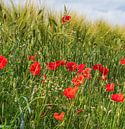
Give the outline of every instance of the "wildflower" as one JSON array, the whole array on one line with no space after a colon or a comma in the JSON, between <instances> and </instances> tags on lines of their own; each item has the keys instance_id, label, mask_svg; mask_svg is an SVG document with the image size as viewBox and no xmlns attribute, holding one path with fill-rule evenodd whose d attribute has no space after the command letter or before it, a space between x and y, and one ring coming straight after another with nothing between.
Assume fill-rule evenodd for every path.
<instances>
[{"instance_id":1,"label":"wildflower","mask_svg":"<svg viewBox=\"0 0 125 129\"><path fill-rule=\"evenodd\" d=\"M50 70L55 70L59 67L58 66L55 62L48 62L50 63L46 63L47 69Z\"/></svg>"},{"instance_id":2,"label":"wildflower","mask_svg":"<svg viewBox=\"0 0 125 129\"><path fill-rule=\"evenodd\" d=\"M106 91L109 92L114 91L114 85L115 87L114 83L109 83L111 84L107 84L106 87Z\"/></svg>"},{"instance_id":3,"label":"wildflower","mask_svg":"<svg viewBox=\"0 0 125 129\"><path fill-rule=\"evenodd\" d=\"M80 75L76 76L72 79L72 84L73 82L74 86L80 86L83 82L84 84L84 77L81 73Z\"/></svg>"},{"instance_id":4,"label":"wildflower","mask_svg":"<svg viewBox=\"0 0 125 129\"><path fill-rule=\"evenodd\" d=\"M70 88L66 88L63 93L67 98L71 99L75 98L78 88L79 87L68 87Z\"/></svg>"},{"instance_id":5,"label":"wildflower","mask_svg":"<svg viewBox=\"0 0 125 129\"><path fill-rule=\"evenodd\" d=\"M81 73L84 69L86 65L85 64L81 64L77 66L78 72L79 73Z\"/></svg>"},{"instance_id":6,"label":"wildflower","mask_svg":"<svg viewBox=\"0 0 125 129\"><path fill-rule=\"evenodd\" d=\"M90 72L91 72L91 68L86 68L85 71L84 69L82 73L85 78L91 79L92 78Z\"/></svg>"},{"instance_id":7,"label":"wildflower","mask_svg":"<svg viewBox=\"0 0 125 129\"><path fill-rule=\"evenodd\" d=\"M112 100L118 102L124 102L124 95L120 93L118 94L113 94L111 97Z\"/></svg>"},{"instance_id":8,"label":"wildflower","mask_svg":"<svg viewBox=\"0 0 125 129\"><path fill-rule=\"evenodd\" d=\"M62 66L66 64L66 60L56 60L58 61L54 62L60 66L62 65Z\"/></svg>"},{"instance_id":9,"label":"wildflower","mask_svg":"<svg viewBox=\"0 0 125 129\"><path fill-rule=\"evenodd\" d=\"M125 65L125 58L122 58L120 61L121 66L122 65Z\"/></svg>"},{"instance_id":10,"label":"wildflower","mask_svg":"<svg viewBox=\"0 0 125 129\"><path fill-rule=\"evenodd\" d=\"M69 15L65 15L67 16L63 16L62 19L62 23L64 24L70 21L71 20L71 16Z\"/></svg>"},{"instance_id":11,"label":"wildflower","mask_svg":"<svg viewBox=\"0 0 125 129\"><path fill-rule=\"evenodd\" d=\"M62 121L64 117L65 113L63 112L62 111L59 115L56 111L54 114L54 118L57 120Z\"/></svg>"},{"instance_id":12,"label":"wildflower","mask_svg":"<svg viewBox=\"0 0 125 129\"><path fill-rule=\"evenodd\" d=\"M93 68L96 72L97 69L102 75L100 78L100 79L105 80L107 80L108 72L109 74L109 69L105 67L101 64L95 64L93 67Z\"/></svg>"},{"instance_id":13,"label":"wildflower","mask_svg":"<svg viewBox=\"0 0 125 129\"><path fill-rule=\"evenodd\" d=\"M35 56L29 56L28 59L32 61L35 61Z\"/></svg>"},{"instance_id":14,"label":"wildflower","mask_svg":"<svg viewBox=\"0 0 125 129\"><path fill-rule=\"evenodd\" d=\"M4 56L0 55L0 70L1 70L6 66L8 61L7 60Z\"/></svg>"},{"instance_id":15,"label":"wildflower","mask_svg":"<svg viewBox=\"0 0 125 129\"><path fill-rule=\"evenodd\" d=\"M30 67L30 71L34 76L35 74L35 76L40 74L41 68L41 67L40 63L36 62L34 62Z\"/></svg>"},{"instance_id":16,"label":"wildflower","mask_svg":"<svg viewBox=\"0 0 125 129\"><path fill-rule=\"evenodd\" d=\"M64 65L65 65L66 61L64 60L59 60L55 62L52 62L46 63L47 69L52 70L56 70L59 66Z\"/></svg>"},{"instance_id":17,"label":"wildflower","mask_svg":"<svg viewBox=\"0 0 125 129\"><path fill-rule=\"evenodd\" d=\"M93 68L96 72L97 69L102 75L107 76L109 72L109 69L105 67L101 64L95 64L93 67Z\"/></svg>"},{"instance_id":18,"label":"wildflower","mask_svg":"<svg viewBox=\"0 0 125 129\"><path fill-rule=\"evenodd\" d=\"M66 65L66 69L67 69L72 72L76 70L77 66L78 65L74 62L67 62Z\"/></svg>"},{"instance_id":19,"label":"wildflower","mask_svg":"<svg viewBox=\"0 0 125 129\"><path fill-rule=\"evenodd\" d=\"M97 70L101 71L99 70L102 69L103 65L101 64L95 64L93 67L93 68L95 71Z\"/></svg>"},{"instance_id":20,"label":"wildflower","mask_svg":"<svg viewBox=\"0 0 125 129\"><path fill-rule=\"evenodd\" d=\"M99 70L102 75L107 76L109 72L109 69L105 67L101 67L103 68L99 68L101 69Z\"/></svg>"}]
</instances>

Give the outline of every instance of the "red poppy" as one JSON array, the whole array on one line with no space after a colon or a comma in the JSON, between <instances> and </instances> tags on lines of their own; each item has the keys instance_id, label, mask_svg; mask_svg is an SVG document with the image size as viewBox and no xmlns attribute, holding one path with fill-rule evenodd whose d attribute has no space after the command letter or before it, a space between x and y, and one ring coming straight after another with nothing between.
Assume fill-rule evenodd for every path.
<instances>
[{"instance_id":1,"label":"red poppy","mask_svg":"<svg viewBox=\"0 0 125 129\"><path fill-rule=\"evenodd\" d=\"M95 64L93 67L94 70L99 70L99 72L101 68L102 70L103 65L101 64Z\"/></svg>"},{"instance_id":2,"label":"red poppy","mask_svg":"<svg viewBox=\"0 0 125 129\"><path fill-rule=\"evenodd\" d=\"M85 64L81 64L77 66L78 72L79 73L81 73L84 69L86 65Z\"/></svg>"},{"instance_id":3,"label":"red poppy","mask_svg":"<svg viewBox=\"0 0 125 129\"><path fill-rule=\"evenodd\" d=\"M66 61L64 60L59 60L55 62L52 62L46 63L47 67L47 69L52 70L56 70L59 66L64 65L65 65Z\"/></svg>"},{"instance_id":4,"label":"red poppy","mask_svg":"<svg viewBox=\"0 0 125 129\"><path fill-rule=\"evenodd\" d=\"M114 85L115 87L114 83L109 83L111 84L107 84L106 87L106 91L109 92L114 91Z\"/></svg>"},{"instance_id":5,"label":"red poppy","mask_svg":"<svg viewBox=\"0 0 125 129\"><path fill-rule=\"evenodd\" d=\"M74 62L67 62L66 64L66 68L70 71L72 72L76 70L77 66L78 65Z\"/></svg>"},{"instance_id":6,"label":"red poppy","mask_svg":"<svg viewBox=\"0 0 125 129\"><path fill-rule=\"evenodd\" d=\"M111 97L112 100L118 102L124 102L124 95L120 93L118 94L113 94Z\"/></svg>"},{"instance_id":7,"label":"red poppy","mask_svg":"<svg viewBox=\"0 0 125 129\"><path fill-rule=\"evenodd\" d=\"M84 77L81 73L80 75L76 76L72 79L72 84L73 82L74 86L80 86L83 82L84 84Z\"/></svg>"},{"instance_id":8,"label":"red poppy","mask_svg":"<svg viewBox=\"0 0 125 129\"><path fill-rule=\"evenodd\" d=\"M35 61L35 56L29 56L28 59L32 61Z\"/></svg>"},{"instance_id":9,"label":"red poppy","mask_svg":"<svg viewBox=\"0 0 125 129\"><path fill-rule=\"evenodd\" d=\"M40 63L36 62L34 62L30 67L30 71L34 76L35 74L35 76L40 74L41 68L41 67Z\"/></svg>"},{"instance_id":10,"label":"red poppy","mask_svg":"<svg viewBox=\"0 0 125 129\"><path fill-rule=\"evenodd\" d=\"M66 64L66 60L56 60L58 61L54 62L60 66L62 65L62 66Z\"/></svg>"},{"instance_id":11,"label":"red poppy","mask_svg":"<svg viewBox=\"0 0 125 129\"><path fill-rule=\"evenodd\" d=\"M75 98L78 88L79 87L68 87L70 88L66 88L63 93L67 98L71 99Z\"/></svg>"},{"instance_id":12,"label":"red poppy","mask_svg":"<svg viewBox=\"0 0 125 129\"><path fill-rule=\"evenodd\" d=\"M109 69L105 67L103 67L99 70L102 75L107 76L109 72Z\"/></svg>"},{"instance_id":13,"label":"red poppy","mask_svg":"<svg viewBox=\"0 0 125 129\"><path fill-rule=\"evenodd\" d=\"M90 73L92 69L90 68L86 68L85 71L84 69L82 73L85 78L92 79L91 74L92 73Z\"/></svg>"},{"instance_id":14,"label":"red poppy","mask_svg":"<svg viewBox=\"0 0 125 129\"><path fill-rule=\"evenodd\" d=\"M50 63L46 63L48 71L49 70L55 70L59 67L56 62L48 62Z\"/></svg>"},{"instance_id":15,"label":"red poppy","mask_svg":"<svg viewBox=\"0 0 125 129\"><path fill-rule=\"evenodd\" d=\"M62 121L64 117L65 113L63 112L62 111L59 115L56 111L54 114L54 118L57 120Z\"/></svg>"},{"instance_id":16,"label":"red poppy","mask_svg":"<svg viewBox=\"0 0 125 129\"><path fill-rule=\"evenodd\" d=\"M120 61L121 66L122 65L125 65L125 58L122 58Z\"/></svg>"},{"instance_id":17,"label":"red poppy","mask_svg":"<svg viewBox=\"0 0 125 129\"><path fill-rule=\"evenodd\" d=\"M1 70L6 66L8 61L7 60L4 56L0 55L0 70Z\"/></svg>"},{"instance_id":18,"label":"red poppy","mask_svg":"<svg viewBox=\"0 0 125 129\"><path fill-rule=\"evenodd\" d=\"M63 16L62 19L62 23L66 23L70 21L71 20L71 16L69 15L65 15L67 16Z\"/></svg>"},{"instance_id":19,"label":"red poppy","mask_svg":"<svg viewBox=\"0 0 125 129\"><path fill-rule=\"evenodd\" d=\"M101 79L103 80L107 80L108 72L109 74L109 69L105 67L101 64L95 64L93 67L94 70L97 70L102 74Z\"/></svg>"}]
</instances>

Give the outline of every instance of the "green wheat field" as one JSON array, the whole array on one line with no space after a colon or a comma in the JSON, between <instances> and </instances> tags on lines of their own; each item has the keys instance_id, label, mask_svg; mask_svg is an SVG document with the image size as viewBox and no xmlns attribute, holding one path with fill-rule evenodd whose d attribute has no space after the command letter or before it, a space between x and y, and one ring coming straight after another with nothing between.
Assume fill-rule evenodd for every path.
<instances>
[{"instance_id":1,"label":"green wheat field","mask_svg":"<svg viewBox=\"0 0 125 129\"><path fill-rule=\"evenodd\" d=\"M39 8L28 2L23 7L19 6L18 7L11 1L11 6L7 6L2 0L0 3L0 79L0 129L125 129L125 104L124 100L125 92L125 68L124 64L125 52L125 27L115 26L110 25L102 20L93 23L78 15L70 11L64 6L64 12L57 13L44 7L39 7ZM78 75L77 70L79 64L85 64L84 72L86 68L90 68L91 70L85 74L81 73L84 80L84 82L80 82L80 86L74 86L73 77ZM105 77L98 70L94 70L93 67L96 64L102 64L104 68L108 68L108 72ZM52 66L56 69L51 69L51 66L46 65L50 63L58 62L63 60L63 64L58 64L58 67ZM37 72L34 67L31 71L31 67L35 62L39 64L37 75L32 72ZM69 91L65 94L64 92L68 87L78 89L74 92ZM116 97L113 99L112 94L122 94L122 100ZM114 87L108 91L106 89L107 84L110 84L113 83ZM67 66L67 62L74 62L76 67ZM70 19L66 20L63 16L70 16ZM4 59L6 59L6 64L2 64ZM73 67L74 71L70 71ZM105 80L102 76L107 78ZM122 63L119 62L123 59ZM86 77L87 75L92 77Z\"/></svg>"}]
</instances>

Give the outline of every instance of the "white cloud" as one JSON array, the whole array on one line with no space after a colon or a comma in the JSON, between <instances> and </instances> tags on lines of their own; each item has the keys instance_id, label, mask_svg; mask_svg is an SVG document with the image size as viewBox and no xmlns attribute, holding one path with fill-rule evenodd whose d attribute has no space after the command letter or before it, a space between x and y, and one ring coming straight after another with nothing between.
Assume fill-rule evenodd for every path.
<instances>
[{"instance_id":1,"label":"white cloud","mask_svg":"<svg viewBox=\"0 0 125 129\"><path fill-rule=\"evenodd\" d=\"M105 1L99 0L45 0L47 5L53 8L58 11L59 10L63 10L63 5L65 4L68 8L77 12L80 14L86 15L87 18L93 20L99 19L101 18L111 23L112 24L114 24L125 25L125 0L103 0Z\"/></svg>"},{"instance_id":2,"label":"white cloud","mask_svg":"<svg viewBox=\"0 0 125 129\"><path fill-rule=\"evenodd\" d=\"M71 10L75 11L79 14L85 15L87 18L92 20L93 21L101 18L105 20L114 25L116 24L121 25L125 25L125 0L30 0L28 1L33 1L37 2L38 1L57 11L63 11L64 5L64 4ZM12 0L16 3L19 3L23 0ZM6 0L4 1L8 1L10 0Z\"/></svg>"}]
</instances>

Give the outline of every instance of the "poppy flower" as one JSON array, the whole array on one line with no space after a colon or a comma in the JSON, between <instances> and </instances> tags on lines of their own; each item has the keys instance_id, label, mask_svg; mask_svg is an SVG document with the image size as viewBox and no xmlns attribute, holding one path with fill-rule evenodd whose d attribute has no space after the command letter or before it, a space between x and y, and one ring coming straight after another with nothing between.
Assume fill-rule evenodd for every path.
<instances>
[{"instance_id":1,"label":"poppy flower","mask_svg":"<svg viewBox=\"0 0 125 129\"><path fill-rule=\"evenodd\" d=\"M80 86L83 82L84 84L84 77L81 73L80 75L76 76L72 79L72 84L73 82L74 86Z\"/></svg>"},{"instance_id":2,"label":"poppy flower","mask_svg":"<svg viewBox=\"0 0 125 129\"><path fill-rule=\"evenodd\" d=\"M105 76L108 75L109 71L109 69L105 67L101 64L95 64L93 67L94 70L96 71L97 70L102 74Z\"/></svg>"},{"instance_id":3,"label":"poppy flower","mask_svg":"<svg viewBox=\"0 0 125 129\"><path fill-rule=\"evenodd\" d=\"M62 111L59 115L56 111L54 114L54 118L57 120L62 121L64 117L65 113L63 112Z\"/></svg>"},{"instance_id":4,"label":"poppy flower","mask_svg":"<svg viewBox=\"0 0 125 129\"><path fill-rule=\"evenodd\" d=\"M31 64L30 68L30 72L35 76L40 74L41 68L41 67L40 63L36 62L32 63L34 64Z\"/></svg>"},{"instance_id":5,"label":"poppy flower","mask_svg":"<svg viewBox=\"0 0 125 129\"><path fill-rule=\"evenodd\" d=\"M124 95L120 93L118 94L113 94L111 97L112 100L118 102L124 102Z\"/></svg>"},{"instance_id":6,"label":"poppy flower","mask_svg":"<svg viewBox=\"0 0 125 129\"><path fill-rule=\"evenodd\" d=\"M107 84L106 87L106 91L109 92L114 91L114 85L115 87L114 83L109 83L111 84Z\"/></svg>"},{"instance_id":7,"label":"poppy flower","mask_svg":"<svg viewBox=\"0 0 125 129\"><path fill-rule=\"evenodd\" d=\"M6 66L8 61L4 56L0 55L0 70L1 70Z\"/></svg>"},{"instance_id":8,"label":"poppy flower","mask_svg":"<svg viewBox=\"0 0 125 129\"><path fill-rule=\"evenodd\" d=\"M50 63L46 63L47 69L50 70L55 70L59 67L58 66L56 62L48 62Z\"/></svg>"},{"instance_id":9,"label":"poppy flower","mask_svg":"<svg viewBox=\"0 0 125 129\"><path fill-rule=\"evenodd\" d=\"M77 66L78 72L79 73L81 73L84 69L86 65L85 64L81 64Z\"/></svg>"},{"instance_id":10,"label":"poppy flower","mask_svg":"<svg viewBox=\"0 0 125 129\"><path fill-rule=\"evenodd\" d=\"M122 65L125 65L125 58L122 58L120 61L121 66Z\"/></svg>"},{"instance_id":11,"label":"poppy flower","mask_svg":"<svg viewBox=\"0 0 125 129\"><path fill-rule=\"evenodd\" d=\"M32 61L35 61L35 56L29 56L28 59Z\"/></svg>"},{"instance_id":12,"label":"poppy flower","mask_svg":"<svg viewBox=\"0 0 125 129\"><path fill-rule=\"evenodd\" d=\"M74 62L67 62L66 65L66 69L72 72L76 70L77 68L77 64Z\"/></svg>"},{"instance_id":13,"label":"poppy flower","mask_svg":"<svg viewBox=\"0 0 125 129\"><path fill-rule=\"evenodd\" d=\"M66 60L58 60L54 63L58 64L58 66L61 66L62 64L62 66L66 64Z\"/></svg>"},{"instance_id":14,"label":"poppy flower","mask_svg":"<svg viewBox=\"0 0 125 129\"><path fill-rule=\"evenodd\" d=\"M93 68L95 71L97 70L101 71L99 70L102 69L103 65L101 64L95 64L93 67Z\"/></svg>"},{"instance_id":15,"label":"poppy flower","mask_svg":"<svg viewBox=\"0 0 125 129\"><path fill-rule=\"evenodd\" d=\"M69 15L65 15L67 16L63 16L62 19L62 23L66 23L70 21L71 20L71 16Z\"/></svg>"},{"instance_id":16,"label":"poppy flower","mask_svg":"<svg viewBox=\"0 0 125 129\"><path fill-rule=\"evenodd\" d=\"M57 69L59 66L64 65L65 65L66 61L64 60L58 60L58 61L46 63L47 69L49 70L53 70L53 71Z\"/></svg>"},{"instance_id":17,"label":"poppy flower","mask_svg":"<svg viewBox=\"0 0 125 129\"><path fill-rule=\"evenodd\" d=\"M109 74L109 69L105 67L101 64L95 64L93 67L93 68L96 72L97 69L102 75L100 78L100 79L105 80L107 80L108 72Z\"/></svg>"},{"instance_id":18,"label":"poppy flower","mask_svg":"<svg viewBox=\"0 0 125 129\"><path fill-rule=\"evenodd\" d=\"M101 69L99 70L102 75L107 76L109 72L109 69L105 67L101 67L103 68L99 68Z\"/></svg>"},{"instance_id":19,"label":"poppy flower","mask_svg":"<svg viewBox=\"0 0 125 129\"><path fill-rule=\"evenodd\" d=\"M63 95L64 94L67 98L71 99L75 98L78 88L79 87L71 87L64 89Z\"/></svg>"},{"instance_id":20,"label":"poppy flower","mask_svg":"<svg viewBox=\"0 0 125 129\"><path fill-rule=\"evenodd\" d=\"M90 73L92 69L90 68L86 68L85 71L84 69L82 73L84 77L88 79L92 79L91 74L92 73Z\"/></svg>"}]
</instances>

